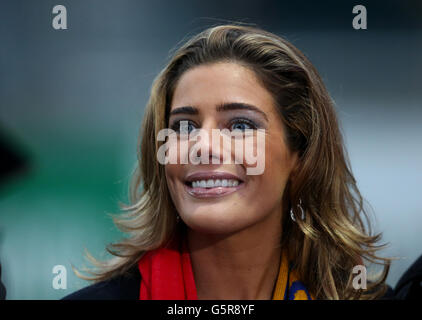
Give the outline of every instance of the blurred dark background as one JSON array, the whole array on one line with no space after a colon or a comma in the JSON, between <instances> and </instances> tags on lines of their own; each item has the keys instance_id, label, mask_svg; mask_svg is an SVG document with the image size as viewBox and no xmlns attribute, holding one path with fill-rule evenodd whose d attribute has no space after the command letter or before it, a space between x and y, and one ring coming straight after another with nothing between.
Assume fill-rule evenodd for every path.
<instances>
[{"instance_id":1,"label":"blurred dark background","mask_svg":"<svg viewBox=\"0 0 422 320\"><path fill-rule=\"evenodd\" d=\"M107 0L39 1L1 0L0 5L0 129L2 176L0 187L0 260L2 267L2 281L7 286L7 299L53 299L60 298L88 284L72 275L71 265L84 266L83 251L85 247L97 257L105 257L104 246L122 236L113 225L106 213L118 213L118 201L127 202L127 184L136 160L136 142L139 128L152 80L165 64L170 50L184 39L211 25L234 21L254 24L285 37L305 53L318 69L336 103L354 173L363 196L369 201L375 214L376 231L384 231L384 239L391 245L382 255L401 257L392 267L388 282L393 287L404 270L422 253L421 213L422 115L422 1L415 1L163 1ZM352 7L358 4L366 5L368 17L367 30L354 30ZM52 8L59 4L66 6L68 30L52 29ZM64 265L67 269L67 290L55 290L52 286L54 265Z\"/></svg>"}]
</instances>

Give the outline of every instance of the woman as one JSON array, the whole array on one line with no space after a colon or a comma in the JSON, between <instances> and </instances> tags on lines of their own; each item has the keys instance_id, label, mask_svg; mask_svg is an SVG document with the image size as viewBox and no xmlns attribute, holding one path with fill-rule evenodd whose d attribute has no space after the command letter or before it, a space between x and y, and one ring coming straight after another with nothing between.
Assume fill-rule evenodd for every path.
<instances>
[{"instance_id":1,"label":"woman","mask_svg":"<svg viewBox=\"0 0 422 320\"><path fill-rule=\"evenodd\" d=\"M98 268L89 278L99 282L68 297L75 299L127 299L367 299L381 297L386 289L385 281L390 261L377 255L379 235L371 236L363 202L348 162L332 101L317 71L303 54L289 42L271 33L250 26L220 25L206 30L190 39L176 51L168 64L154 81L142 125L139 159L130 189L130 205L122 208L128 212L114 220L118 227L129 234L128 238L107 248L116 257L106 262L99 262L90 257ZM245 154L250 150L265 169L257 174L248 174L253 166L241 154L215 146L215 140L207 138L191 139L193 133L210 133L218 128L218 141L232 133L228 141L243 142ZM383 274L369 283L367 288L353 286L353 268L366 260L383 266ZM168 154L177 149L175 161L159 161L159 153L164 145ZM159 137L164 128L170 128L176 136L172 143ZM265 143L259 144L258 134L263 132ZM181 148L183 140L187 141L187 149ZM201 161L194 163L192 153ZM222 161L227 154L230 161Z\"/></svg>"}]
</instances>

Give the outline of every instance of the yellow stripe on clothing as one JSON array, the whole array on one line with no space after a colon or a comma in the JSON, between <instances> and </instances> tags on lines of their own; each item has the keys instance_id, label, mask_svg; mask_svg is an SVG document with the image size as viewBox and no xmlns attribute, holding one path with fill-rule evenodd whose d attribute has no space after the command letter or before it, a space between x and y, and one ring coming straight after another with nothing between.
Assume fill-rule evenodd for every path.
<instances>
[{"instance_id":1,"label":"yellow stripe on clothing","mask_svg":"<svg viewBox=\"0 0 422 320\"><path fill-rule=\"evenodd\" d=\"M283 250L281 257L280 268L275 287L273 295L273 300L314 300L314 297L309 293L307 289L303 284L298 278L296 272L292 269L289 275L289 264L285 253ZM289 286L287 290L287 280L289 277Z\"/></svg>"}]
</instances>

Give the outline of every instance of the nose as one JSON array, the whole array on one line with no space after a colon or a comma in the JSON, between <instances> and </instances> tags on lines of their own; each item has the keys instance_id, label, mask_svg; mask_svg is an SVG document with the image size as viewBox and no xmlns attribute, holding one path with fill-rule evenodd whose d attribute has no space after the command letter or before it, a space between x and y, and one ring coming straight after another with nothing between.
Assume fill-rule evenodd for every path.
<instances>
[{"instance_id":1,"label":"nose","mask_svg":"<svg viewBox=\"0 0 422 320\"><path fill-rule=\"evenodd\" d=\"M221 137L223 136L215 121L208 121L203 123L202 127L198 130L197 130L193 136L194 141L189 151L189 155L190 159L195 160L196 164L219 164L223 163L224 157L223 158L224 150L224 140L221 144Z\"/></svg>"}]
</instances>

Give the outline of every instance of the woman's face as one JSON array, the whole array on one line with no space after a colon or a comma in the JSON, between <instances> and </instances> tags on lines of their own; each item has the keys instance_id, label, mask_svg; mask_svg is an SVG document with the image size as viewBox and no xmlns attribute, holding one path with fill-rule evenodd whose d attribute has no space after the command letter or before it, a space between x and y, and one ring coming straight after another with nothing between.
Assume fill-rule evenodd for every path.
<instances>
[{"instance_id":1,"label":"woman's face","mask_svg":"<svg viewBox=\"0 0 422 320\"><path fill-rule=\"evenodd\" d=\"M169 128L177 131L182 121L188 121L187 132L207 132L210 140L202 139L188 143L188 151L179 151L178 164L166 164L165 169L167 182L172 199L181 218L192 230L208 233L231 233L243 230L270 218L281 219L283 191L297 160L296 154L290 152L285 143L283 126L276 109L272 96L257 79L253 71L236 63L223 62L193 67L183 74L176 85L170 109ZM220 139L220 147L215 147L211 129L224 129L241 133L250 128L254 134L229 138L232 143L232 151L222 148L223 144ZM181 157L192 151L195 144L206 149L209 155L209 164L195 164L191 163L181 164ZM248 170L253 166L245 158L248 149L265 164L263 172L257 175L251 175ZM235 140L243 142L245 150L243 157L233 146ZM257 137L258 129L265 134L265 143L260 145ZM230 163L223 163L223 153L230 158ZM211 159L220 160L220 164L213 164ZM180 146L179 139L176 146Z\"/></svg>"}]
</instances>

